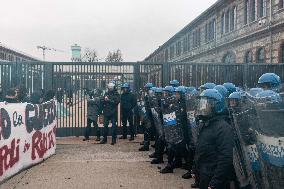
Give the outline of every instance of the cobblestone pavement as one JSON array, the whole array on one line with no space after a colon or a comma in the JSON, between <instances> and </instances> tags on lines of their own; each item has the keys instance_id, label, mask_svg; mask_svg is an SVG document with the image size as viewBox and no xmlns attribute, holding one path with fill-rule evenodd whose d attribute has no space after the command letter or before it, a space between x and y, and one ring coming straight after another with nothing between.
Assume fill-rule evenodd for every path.
<instances>
[{"instance_id":1,"label":"cobblestone pavement","mask_svg":"<svg viewBox=\"0 0 284 189\"><path fill-rule=\"evenodd\" d=\"M138 152L139 142L143 139L139 135L133 143L126 140L119 140L117 145L113 146L109 144L103 145L97 144L92 140L88 142L83 142L81 138L62 138L57 140L57 147L56 154L44 162L20 173L4 183L0 187L2 189L53 189L92 189L96 188L101 189L131 188L140 189L183 189L190 188L191 180L184 180L180 176L187 171L180 169L176 169L173 174L168 174L164 175L160 174L157 165L150 165L148 156L150 152ZM159 165L162 167L165 165Z\"/></svg>"}]
</instances>

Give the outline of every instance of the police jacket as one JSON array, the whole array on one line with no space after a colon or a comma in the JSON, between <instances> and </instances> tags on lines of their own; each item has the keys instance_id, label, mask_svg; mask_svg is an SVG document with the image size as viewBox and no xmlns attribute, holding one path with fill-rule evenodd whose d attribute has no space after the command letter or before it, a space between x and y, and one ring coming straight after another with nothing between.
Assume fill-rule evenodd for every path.
<instances>
[{"instance_id":1,"label":"police jacket","mask_svg":"<svg viewBox=\"0 0 284 189\"><path fill-rule=\"evenodd\" d=\"M88 95L87 98L87 118L92 120L95 121L97 120L97 116L100 114L101 108L100 98L99 97L95 97L91 96Z\"/></svg>"},{"instance_id":2,"label":"police jacket","mask_svg":"<svg viewBox=\"0 0 284 189\"><path fill-rule=\"evenodd\" d=\"M131 92L126 92L121 95L121 110L123 114L126 113L126 114L132 112L132 110L136 107L137 103L137 100L135 95Z\"/></svg>"},{"instance_id":3,"label":"police jacket","mask_svg":"<svg viewBox=\"0 0 284 189\"><path fill-rule=\"evenodd\" d=\"M112 116L116 116L117 112L117 107L120 101L120 96L117 90L114 90L106 92L102 100L103 115L107 117ZM105 100L105 97L108 97L109 100Z\"/></svg>"},{"instance_id":4,"label":"police jacket","mask_svg":"<svg viewBox=\"0 0 284 189\"><path fill-rule=\"evenodd\" d=\"M198 135L196 147L195 161L196 167L200 175L204 174L211 178L209 186L219 189L222 185L228 181L228 177L230 176L232 171L233 153L233 148L234 142L233 133L231 128L227 121L225 121L225 116L215 116L215 117L204 122L200 124L199 121Z\"/></svg>"}]
</instances>

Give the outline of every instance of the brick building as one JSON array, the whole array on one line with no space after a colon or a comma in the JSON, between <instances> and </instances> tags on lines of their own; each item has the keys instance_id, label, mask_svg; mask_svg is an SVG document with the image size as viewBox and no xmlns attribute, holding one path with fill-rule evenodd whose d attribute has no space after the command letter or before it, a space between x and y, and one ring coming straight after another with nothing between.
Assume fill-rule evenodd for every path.
<instances>
[{"instance_id":1,"label":"brick building","mask_svg":"<svg viewBox=\"0 0 284 189\"><path fill-rule=\"evenodd\" d=\"M203 62L230 63L284 63L284 4L283 0L218 0L218 1L185 27L166 42L145 59L145 61L152 62Z\"/></svg>"}]
</instances>

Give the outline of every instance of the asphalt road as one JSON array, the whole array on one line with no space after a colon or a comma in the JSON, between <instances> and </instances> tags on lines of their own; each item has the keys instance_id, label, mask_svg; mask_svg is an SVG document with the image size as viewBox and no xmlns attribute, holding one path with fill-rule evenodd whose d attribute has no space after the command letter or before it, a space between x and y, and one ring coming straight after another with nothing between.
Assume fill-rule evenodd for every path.
<instances>
[{"instance_id":1,"label":"asphalt road","mask_svg":"<svg viewBox=\"0 0 284 189\"><path fill-rule=\"evenodd\" d=\"M180 169L176 169L173 174L168 174L164 175L160 174L157 165L151 165L148 158L149 152L138 152L139 144L143 137L139 136L134 143L126 140L119 140L117 145L113 146L109 144L103 145L95 144L95 141L83 142L81 138L63 138L57 140L57 147L56 154L44 162L20 173L7 181L0 186L1 189L76 189L109 189L123 188L148 189L189 189L193 180L184 180L180 176L187 171ZM159 165L162 167L166 165Z\"/></svg>"}]
</instances>

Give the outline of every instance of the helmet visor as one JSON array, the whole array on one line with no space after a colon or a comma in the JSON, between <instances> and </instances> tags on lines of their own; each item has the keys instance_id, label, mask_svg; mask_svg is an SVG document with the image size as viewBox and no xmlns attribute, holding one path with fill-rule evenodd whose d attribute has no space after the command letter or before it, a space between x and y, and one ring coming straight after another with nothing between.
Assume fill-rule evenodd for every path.
<instances>
[{"instance_id":1,"label":"helmet visor","mask_svg":"<svg viewBox=\"0 0 284 189\"><path fill-rule=\"evenodd\" d=\"M198 102L197 109L197 115L206 116L208 116L212 114L212 112L213 114L212 109L214 105L214 101L215 100L211 99L205 97L201 97Z\"/></svg>"}]
</instances>

